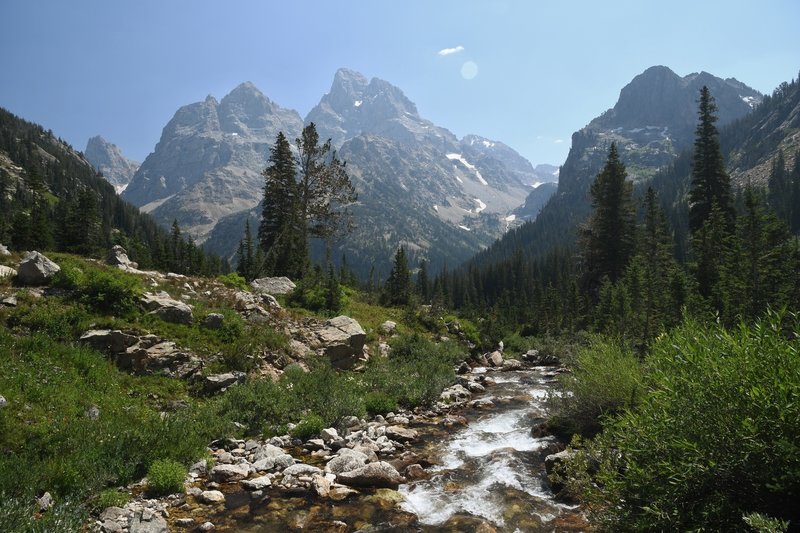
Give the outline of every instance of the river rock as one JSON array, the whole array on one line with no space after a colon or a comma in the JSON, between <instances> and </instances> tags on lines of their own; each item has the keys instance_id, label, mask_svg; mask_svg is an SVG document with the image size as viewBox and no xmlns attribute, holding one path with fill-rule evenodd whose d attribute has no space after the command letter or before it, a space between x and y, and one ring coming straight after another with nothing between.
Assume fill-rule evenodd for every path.
<instances>
[{"instance_id":1,"label":"river rock","mask_svg":"<svg viewBox=\"0 0 800 533\"><path fill-rule=\"evenodd\" d=\"M418 432L415 430L396 425L386 427L385 434L389 439L399 442L408 442L416 440L418 437Z\"/></svg>"},{"instance_id":2,"label":"river rock","mask_svg":"<svg viewBox=\"0 0 800 533\"><path fill-rule=\"evenodd\" d=\"M330 480L322 475L316 474L312 476L311 489L321 498L326 498L329 496L332 484Z\"/></svg>"},{"instance_id":3,"label":"river rock","mask_svg":"<svg viewBox=\"0 0 800 533\"><path fill-rule=\"evenodd\" d=\"M7 247L2 244L0 244L0 257L8 256L11 255L11 254Z\"/></svg>"},{"instance_id":4,"label":"river rock","mask_svg":"<svg viewBox=\"0 0 800 533\"><path fill-rule=\"evenodd\" d=\"M248 463L243 464L221 465L216 466L211 470L210 475L211 479L218 482L229 482L240 481L248 477L250 469Z\"/></svg>"},{"instance_id":5,"label":"river rock","mask_svg":"<svg viewBox=\"0 0 800 533\"><path fill-rule=\"evenodd\" d=\"M368 459L367 455L359 452L353 452L353 453L341 455L337 455L328 462L324 470L338 475L342 473L356 470L366 464Z\"/></svg>"},{"instance_id":6,"label":"river rock","mask_svg":"<svg viewBox=\"0 0 800 533\"><path fill-rule=\"evenodd\" d=\"M190 325L193 320L192 308L185 303L171 298L168 293L162 291L158 293L145 293L140 300L145 308L163 320L167 322Z\"/></svg>"},{"instance_id":7,"label":"river rock","mask_svg":"<svg viewBox=\"0 0 800 533\"><path fill-rule=\"evenodd\" d=\"M516 371L523 370L524 366L522 362L518 360L511 359L503 361L502 366L502 371Z\"/></svg>"},{"instance_id":8,"label":"river rock","mask_svg":"<svg viewBox=\"0 0 800 533\"><path fill-rule=\"evenodd\" d=\"M366 339L366 334L358 322L352 318L345 316L338 316L327 321L316 332L317 336L325 354L330 360L333 367L340 369L352 369L357 363L365 361L364 346Z\"/></svg>"},{"instance_id":9,"label":"river rock","mask_svg":"<svg viewBox=\"0 0 800 533\"><path fill-rule=\"evenodd\" d=\"M298 463L300 464L295 464L283 470L283 475L286 476L300 477L301 476L311 476L315 474L320 474L323 472L320 468L310 465L302 463Z\"/></svg>"},{"instance_id":10,"label":"river rock","mask_svg":"<svg viewBox=\"0 0 800 533\"><path fill-rule=\"evenodd\" d=\"M431 476L420 464L416 463L407 466L405 470L405 477L409 480L425 480L430 478Z\"/></svg>"},{"instance_id":11,"label":"river rock","mask_svg":"<svg viewBox=\"0 0 800 533\"><path fill-rule=\"evenodd\" d=\"M440 396L441 401L448 403L453 403L464 400L470 397L471 393L460 384L456 384L448 388L443 391Z\"/></svg>"},{"instance_id":12,"label":"river rock","mask_svg":"<svg viewBox=\"0 0 800 533\"><path fill-rule=\"evenodd\" d=\"M52 280L53 276L61 270L58 265L37 251L32 251L27 253L19 264L17 271L17 281L23 285L43 285L48 283Z\"/></svg>"},{"instance_id":13,"label":"river rock","mask_svg":"<svg viewBox=\"0 0 800 533\"><path fill-rule=\"evenodd\" d=\"M461 375L469 373L471 371L471 367L469 365L466 361L462 361L456 370L457 374Z\"/></svg>"},{"instance_id":14,"label":"river rock","mask_svg":"<svg viewBox=\"0 0 800 533\"><path fill-rule=\"evenodd\" d=\"M268 458L273 460L278 457L286 453L283 449L277 446L267 443L262 446L258 447L253 453L253 461L256 462L263 459Z\"/></svg>"},{"instance_id":15,"label":"river rock","mask_svg":"<svg viewBox=\"0 0 800 533\"><path fill-rule=\"evenodd\" d=\"M340 438L336 429L334 428L326 428L320 431L320 437L325 443L329 443L338 440Z\"/></svg>"},{"instance_id":16,"label":"river rock","mask_svg":"<svg viewBox=\"0 0 800 533\"><path fill-rule=\"evenodd\" d=\"M272 485L271 478L268 476L262 476L256 478L244 480L241 483L242 487L250 491L257 491L262 490Z\"/></svg>"},{"instance_id":17,"label":"river rock","mask_svg":"<svg viewBox=\"0 0 800 533\"><path fill-rule=\"evenodd\" d=\"M386 462L380 461L381 462L370 463L355 470L341 473L337 476L337 480L350 486L369 488L386 488L397 489L400 484L406 481L393 466Z\"/></svg>"},{"instance_id":18,"label":"river rock","mask_svg":"<svg viewBox=\"0 0 800 533\"><path fill-rule=\"evenodd\" d=\"M203 492L197 497L201 502L207 504L212 504L223 503L225 500L225 495L221 491L217 490L208 490Z\"/></svg>"},{"instance_id":19,"label":"river rock","mask_svg":"<svg viewBox=\"0 0 800 533\"><path fill-rule=\"evenodd\" d=\"M216 526L211 522L210 521L206 521L198 527L199 531L204 532L206 532L214 530Z\"/></svg>"},{"instance_id":20,"label":"river rock","mask_svg":"<svg viewBox=\"0 0 800 533\"><path fill-rule=\"evenodd\" d=\"M15 277L17 275L17 271L10 267L4 265L0 265L0 278L10 277L11 278Z\"/></svg>"},{"instance_id":21,"label":"river rock","mask_svg":"<svg viewBox=\"0 0 800 533\"><path fill-rule=\"evenodd\" d=\"M546 456L544 462L547 475L550 476L555 468L559 465L567 461L576 455L576 451L568 449L557 453Z\"/></svg>"},{"instance_id":22,"label":"river rock","mask_svg":"<svg viewBox=\"0 0 800 533\"><path fill-rule=\"evenodd\" d=\"M169 533L168 526L165 519L148 509L144 509L134 515L129 527L129 533Z\"/></svg>"},{"instance_id":23,"label":"river rock","mask_svg":"<svg viewBox=\"0 0 800 533\"><path fill-rule=\"evenodd\" d=\"M190 528L195 524L195 520L191 518L180 518L175 520L175 525L176 527L185 528Z\"/></svg>"},{"instance_id":24,"label":"river rock","mask_svg":"<svg viewBox=\"0 0 800 533\"><path fill-rule=\"evenodd\" d=\"M43 513L48 511L52 506L54 502L53 498L49 492L45 492L42 496L36 498L37 506L38 504L39 511Z\"/></svg>"},{"instance_id":25,"label":"river rock","mask_svg":"<svg viewBox=\"0 0 800 533\"><path fill-rule=\"evenodd\" d=\"M488 362L490 366L497 367L501 367L503 364L503 359L501 351L493 351L487 358Z\"/></svg>"},{"instance_id":26,"label":"river rock","mask_svg":"<svg viewBox=\"0 0 800 533\"><path fill-rule=\"evenodd\" d=\"M290 293L297 287L288 277L268 277L253 280L250 285L254 292L260 294L281 295Z\"/></svg>"},{"instance_id":27,"label":"river rock","mask_svg":"<svg viewBox=\"0 0 800 533\"><path fill-rule=\"evenodd\" d=\"M556 356L552 354L543 354L538 350L532 349L525 353L522 357L524 360L536 366L552 366L561 364L560 359Z\"/></svg>"},{"instance_id":28,"label":"river rock","mask_svg":"<svg viewBox=\"0 0 800 533\"><path fill-rule=\"evenodd\" d=\"M274 459L274 467L277 469L284 469L289 467L295 464L294 458L289 454L284 453L275 458Z\"/></svg>"}]
</instances>

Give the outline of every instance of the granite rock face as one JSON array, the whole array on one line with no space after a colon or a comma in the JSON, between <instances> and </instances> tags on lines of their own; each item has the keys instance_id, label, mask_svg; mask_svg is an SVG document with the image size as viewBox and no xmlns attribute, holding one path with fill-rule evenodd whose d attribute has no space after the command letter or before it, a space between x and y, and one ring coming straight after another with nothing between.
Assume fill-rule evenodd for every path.
<instances>
[{"instance_id":1,"label":"granite rock face","mask_svg":"<svg viewBox=\"0 0 800 533\"><path fill-rule=\"evenodd\" d=\"M123 192L132 179L140 165L139 162L126 158L119 147L100 136L96 136L89 139L84 154L87 160L100 172L107 181L113 185L118 194Z\"/></svg>"}]
</instances>

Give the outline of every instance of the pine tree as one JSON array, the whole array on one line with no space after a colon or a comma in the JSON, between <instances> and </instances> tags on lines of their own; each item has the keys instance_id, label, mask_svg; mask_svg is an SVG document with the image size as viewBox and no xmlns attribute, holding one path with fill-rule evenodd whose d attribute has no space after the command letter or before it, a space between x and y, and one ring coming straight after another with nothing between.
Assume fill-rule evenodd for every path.
<instances>
[{"instance_id":1,"label":"pine tree","mask_svg":"<svg viewBox=\"0 0 800 533\"><path fill-rule=\"evenodd\" d=\"M306 240L306 227L300 211L300 190L296 180L296 167L290 144L283 133L279 131L275 143L270 152L269 165L263 172L265 180L262 216L258 232L260 247L265 253L265 272L271 275L287 276L293 278L300 278L308 265L308 250Z\"/></svg>"},{"instance_id":2,"label":"pine tree","mask_svg":"<svg viewBox=\"0 0 800 533\"><path fill-rule=\"evenodd\" d=\"M430 298L430 281L428 275L428 264L426 260L422 259L419 264L419 268L416 280L416 292L423 303L428 303Z\"/></svg>"},{"instance_id":3,"label":"pine tree","mask_svg":"<svg viewBox=\"0 0 800 533\"><path fill-rule=\"evenodd\" d=\"M583 284L590 295L596 299L603 278L607 277L612 283L619 279L634 251L635 241L635 212L632 197L632 184L626 180L626 169L619 157L615 143L612 143L605 166L597 176L591 187L592 205L594 211L581 231L581 245L583 268Z\"/></svg>"},{"instance_id":4,"label":"pine tree","mask_svg":"<svg viewBox=\"0 0 800 533\"><path fill-rule=\"evenodd\" d=\"M325 239L329 248L332 236L349 233L352 229L352 217L347 207L358 199L346 170L346 163L339 159L336 152L332 147L330 138L321 145L314 122L303 128L301 137L297 139L300 198L300 211L302 219L307 226L309 235Z\"/></svg>"},{"instance_id":5,"label":"pine tree","mask_svg":"<svg viewBox=\"0 0 800 533\"><path fill-rule=\"evenodd\" d=\"M775 212L778 217L789 222L791 215L792 206L791 202L792 198L792 186L790 176L786 169L785 161L782 152L779 151L772 165L768 182L768 196L769 204Z\"/></svg>"},{"instance_id":6,"label":"pine tree","mask_svg":"<svg viewBox=\"0 0 800 533\"><path fill-rule=\"evenodd\" d=\"M699 121L695 133L691 186L689 193L689 225L691 233L696 234L711 216L713 208L716 204L726 224L731 225L734 215L729 177L725 169L724 161L721 151L718 131L715 125L717 106L707 87L703 86L700 92L698 115Z\"/></svg>"},{"instance_id":7,"label":"pine tree","mask_svg":"<svg viewBox=\"0 0 800 533\"><path fill-rule=\"evenodd\" d=\"M795 155L793 168L790 176L791 190L791 195L789 219L789 225L790 231L794 234L800 233L800 150L798 150Z\"/></svg>"},{"instance_id":8,"label":"pine tree","mask_svg":"<svg viewBox=\"0 0 800 533\"><path fill-rule=\"evenodd\" d=\"M252 236L248 217L246 222L244 238L240 242L237 251L237 272L248 281L255 279L260 275L261 267L261 257L255 250L255 245Z\"/></svg>"},{"instance_id":9,"label":"pine tree","mask_svg":"<svg viewBox=\"0 0 800 533\"><path fill-rule=\"evenodd\" d=\"M410 302L411 296L411 280L410 273L406 256L405 248L401 245L396 252L393 263L393 266L385 286L384 295L384 300L387 305L400 306L406 305Z\"/></svg>"},{"instance_id":10,"label":"pine tree","mask_svg":"<svg viewBox=\"0 0 800 533\"><path fill-rule=\"evenodd\" d=\"M329 311L338 312L341 308L341 299L342 301L340 283L337 281L332 263L329 262L325 288L325 306Z\"/></svg>"}]
</instances>

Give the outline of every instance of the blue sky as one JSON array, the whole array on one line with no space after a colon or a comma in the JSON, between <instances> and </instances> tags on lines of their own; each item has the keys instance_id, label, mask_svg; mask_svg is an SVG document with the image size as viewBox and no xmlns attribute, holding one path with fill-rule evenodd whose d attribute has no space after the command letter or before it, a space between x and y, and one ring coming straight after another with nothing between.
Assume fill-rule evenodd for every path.
<instances>
[{"instance_id":1,"label":"blue sky","mask_svg":"<svg viewBox=\"0 0 800 533\"><path fill-rule=\"evenodd\" d=\"M569 148L570 135L614 104L623 85L650 66L662 64L682 75L703 70L722 77L734 77L763 92L770 92L781 82L797 76L800 69L800 3L795 0L735 1L518 1L424 0L382 1L98 0L0 0L0 105L29 120L39 122L81 150L90 136L100 134L121 147L127 156L143 160L159 140L162 128L180 106L214 95L218 99L247 79L280 105L296 109L303 117L327 90L338 67L347 67L398 85L417 106L421 115L461 136L474 133L505 142L535 163L562 164Z\"/></svg>"}]
</instances>

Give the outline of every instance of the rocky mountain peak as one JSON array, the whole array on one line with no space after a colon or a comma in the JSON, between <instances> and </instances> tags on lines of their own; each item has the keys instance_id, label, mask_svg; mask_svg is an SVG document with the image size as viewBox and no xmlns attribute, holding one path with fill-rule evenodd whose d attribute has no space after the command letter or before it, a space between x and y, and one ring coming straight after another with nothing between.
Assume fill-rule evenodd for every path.
<instances>
[{"instance_id":1,"label":"rocky mountain peak","mask_svg":"<svg viewBox=\"0 0 800 533\"><path fill-rule=\"evenodd\" d=\"M84 154L86 158L115 188L118 193L123 191L133 177L140 164L139 162L131 160L125 157L119 147L114 144L109 142L102 137L98 135L89 139Z\"/></svg>"},{"instance_id":2,"label":"rocky mountain peak","mask_svg":"<svg viewBox=\"0 0 800 533\"><path fill-rule=\"evenodd\" d=\"M219 105L219 114L220 126L223 131L230 133L245 134L248 130L269 128L274 122L274 115L281 113L280 107L267 98L252 82L244 82L235 88L222 99Z\"/></svg>"}]
</instances>

